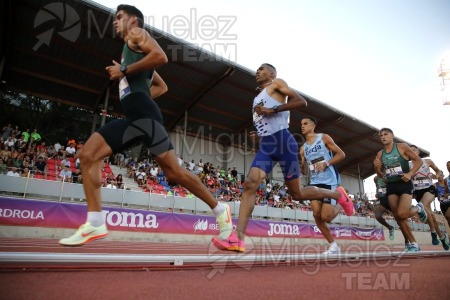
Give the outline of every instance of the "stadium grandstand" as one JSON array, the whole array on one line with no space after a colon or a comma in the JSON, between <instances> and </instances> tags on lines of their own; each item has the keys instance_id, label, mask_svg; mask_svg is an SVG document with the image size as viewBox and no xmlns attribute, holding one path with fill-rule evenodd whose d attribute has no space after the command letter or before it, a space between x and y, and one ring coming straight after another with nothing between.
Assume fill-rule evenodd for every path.
<instances>
[{"instance_id":1,"label":"stadium grandstand","mask_svg":"<svg viewBox=\"0 0 450 300\"><path fill-rule=\"evenodd\" d=\"M91 113L93 131L108 119L121 117L117 82L111 82L103 70L105 65L121 55L122 42L114 36L112 25L113 10L91 1L68 1L57 5L47 1L5 1L2 19L4 27L17 28L13 35L11 31L2 31L1 67L0 72L3 95L8 91L21 93L80 108ZM255 94L254 71L187 43L171 35L147 25L146 29L155 37L168 56L170 62L157 70L169 86L169 90L158 102L164 117L166 127L176 148L176 152L188 166L189 162L207 162L219 171L218 177L195 170L214 180L228 181L230 169L237 168L240 183L253 158L256 149L251 148L247 140L248 133L252 128L252 120L248 112ZM352 195L362 202L366 201L363 180L373 174L373 159L380 146L377 129L298 90L308 101L308 107L304 110L291 113L290 129L301 147L303 142L299 121L301 117L307 115L315 117L319 121L318 131L331 134L336 142L346 152L346 159L337 166L342 175L342 183ZM76 161L62 153L56 157L47 158L47 175L33 173L35 179L62 180L60 174L64 169L67 159L71 173L77 174ZM169 185L163 180L150 180L147 175L145 183L135 184L147 192L164 193L176 191L177 195L186 196L189 192ZM271 184L283 190L281 171L276 167L270 176ZM104 186L117 176L106 162L103 174ZM47 31L56 23L65 21L72 31L63 31L66 26L58 27L59 32ZM174 47L190 53L189 59L182 59L170 49ZM24 20L34 20L33 31L21 25ZM142 161L137 161L140 151L127 154L134 157L134 163L142 165ZM279 207L272 198L267 198L267 205ZM55 19L47 25L39 19L46 17ZM224 191L212 191L218 197L224 197ZM422 155L428 156L429 152L420 148ZM147 161L144 165L148 174L150 166ZM243 187L235 185L236 193ZM47 32L52 36L43 36L42 32ZM302 178L303 183L307 184L308 178ZM288 207L294 207L290 198ZM65 14L63 19L57 12ZM16 11L8 15L7 11ZM124 177L130 177L128 171ZM224 176L220 176L221 168Z\"/></svg>"},{"instance_id":2,"label":"stadium grandstand","mask_svg":"<svg viewBox=\"0 0 450 300\"><path fill-rule=\"evenodd\" d=\"M300 118L310 115L319 121L318 131L330 134L347 156L338 166L342 182L354 199L357 214L350 216L340 214L329 224L332 234L342 246L342 254L325 256L322 251L327 242L317 226L308 201L300 202L289 197L278 166L257 190L257 202L247 229L247 253L228 255L212 246L210 237L218 235L219 228L210 207L182 187L168 181L156 162L138 146L104 159L102 170L102 209L109 232L108 238L79 247L64 247L57 244L59 239L73 233L75 228L86 221L86 198L77 154L90 134L109 120L122 117L117 82L111 82L103 69L121 55L123 42L114 36L112 21L115 11L92 1L82 0L7 0L0 3L0 126L1 131L0 169L0 287L6 299L45 297L49 299L97 298L120 299L126 298L210 299L216 291L228 297L237 291L241 298L274 297L289 299L325 297L366 297L368 290L380 297L390 296L429 296L427 286L433 284L441 297L446 293L445 276L429 276L447 263L450 254L430 245L429 226L412 217L409 224L423 249L418 253L404 253L405 245L397 224L391 216L385 215L387 222L395 228L395 239L385 238L387 232L375 219L373 213L374 201L364 191L364 180L374 174L373 163L376 152L381 149L379 130L298 90L308 102L308 108L290 113L290 128L300 147L304 141L300 131ZM243 181L257 150L248 140L248 134L253 128L250 111L255 92L255 71L197 47L153 27L145 26L167 54L169 62L157 70L170 89L157 101L181 165L198 176L218 201L229 203L234 224L238 218ZM27 98L56 104L62 117L49 128L28 128L13 114L20 114L20 99ZM368 277L375 282L369 288L359 287ZM66 129L77 123L77 137ZM56 138L55 132L66 132L66 139ZM181 59L180 53L189 53L189 59ZM423 156L429 156L427 149L419 148ZM32 115L43 118L38 109ZM239 288L245 280L248 289ZM309 179L305 176L301 183L306 185ZM441 230L449 232L441 221ZM405 142L396 136L395 142Z\"/></svg>"}]
</instances>

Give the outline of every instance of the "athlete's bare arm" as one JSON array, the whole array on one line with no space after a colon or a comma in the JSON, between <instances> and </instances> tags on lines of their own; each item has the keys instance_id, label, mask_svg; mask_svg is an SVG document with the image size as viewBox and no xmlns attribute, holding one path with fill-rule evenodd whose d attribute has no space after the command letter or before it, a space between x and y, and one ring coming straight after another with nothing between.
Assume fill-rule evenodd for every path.
<instances>
[{"instance_id":1,"label":"athlete's bare arm","mask_svg":"<svg viewBox=\"0 0 450 300\"><path fill-rule=\"evenodd\" d=\"M305 158L304 153L304 146L302 145L299 152L301 160L300 159L301 167L301 171L303 175L308 175L308 165Z\"/></svg>"},{"instance_id":2,"label":"athlete's bare arm","mask_svg":"<svg viewBox=\"0 0 450 300\"><path fill-rule=\"evenodd\" d=\"M381 160L382 152L382 150L380 150L377 154L377 155L374 161L374 167L377 174L380 178L383 178L384 176L384 172L382 170L383 164Z\"/></svg>"},{"instance_id":3,"label":"athlete's bare arm","mask_svg":"<svg viewBox=\"0 0 450 300\"><path fill-rule=\"evenodd\" d=\"M407 182L411 180L412 176L419 170L422 165L422 161L421 159L407 144L403 143L397 143L397 148L399 152L405 159L410 160L414 163L412 167L408 173L403 174L402 179L403 181Z\"/></svg>"},{"instance_id":4,"label":"athlete's bare arm","mask_svg":"<svg viewBox=\"0 0 450 300\"><path fill-rule=\"evenodd\" d=\"M322 134L322 139L327 148L332 151L333 155L333 158L332 158L327 162L331 165L336 164L344 160L346 156L344 152L334 141L328 134Z\"/></svg>"},{"instance_id":5,"label":"athlete's bare arm","mask_svg":"<svg viewBox=\"0 0 450 300\"><path fill-rule=\"evenodd\" d=\"M432 178L434 179L438 179L438 177L442 174L443 176L443 173L435 164L431 159L425 159L427 165L435 171L435 174L432 174Z\"/></svg>"},{"instance_id":6,"label":"athlete's bare arm","mask_svg":"<svg viewBox=\"0 0 450 300\"><path fill-rule=\"evenodd\" d=\"M289 87L285 81L277 77L267 88L267 93L273 98L279 101L280 105L277 111L273 110L272 108L268 108L261 106L255 106L255 112L259 114L259 115L263 114L270 115L282 111L298 110L299 109L307 106L307 101L295 91ZM287 96L287 103L285 100Z\"/></svg>"},{"instance_id":7,"label":"athlete's bare arm","mask_svg":"<svg viewBox=\"0 0 450 300\"><path fill-rule=\"evenodd\" d=\"M164 94L168 91L168 89L167 85L161 77L156 71L154 71L152 80L152 84L150 88L150 94L153 100L160 96Z\"/></svg>"},{"instance_id":8,"label":"athlete's bare arm","mask_svg":"<svg viewBox=\"0 0 450 300\"><path fill-rule=\"evenodd\" d=\"M168 61L167 56L159 45L144 28L135 27L130 30L129 35L128 45L136 51L145 53L146 55L140 60L127 66L127 75L147 70L154 69L167 63ZM110 75L110 80L114 80L124 76L120 69L120 64L113 60L113 65L106 68Z\"/></svg>"}]
</instances>

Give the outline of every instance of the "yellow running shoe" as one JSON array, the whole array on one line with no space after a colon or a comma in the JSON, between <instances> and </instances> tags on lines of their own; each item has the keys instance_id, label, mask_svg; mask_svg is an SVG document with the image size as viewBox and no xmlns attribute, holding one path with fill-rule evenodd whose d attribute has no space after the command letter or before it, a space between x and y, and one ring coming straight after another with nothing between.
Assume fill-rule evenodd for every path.
<instances>
[{"instance_id":1,"label":"yellow running shoe","mask_svg":"<svg viewBox=\"0 0 450 300\"><path fill-rule=\"evenodd\" d=\"M233 227L231 215L231 210L229 205L227 204L222 203L222 204L225 208L223 213L218 216L217 217L217 222L219 226L220 231L219 238L223 240L226 240L230 235L233 229Z\"/></svg>"},{"instance_id":2,"label":"yellow running shoe","mask_svg":"<svg viewBox=\"0 0 450 300\"><path fill-rule=\"evenodd\" d=\"M90 242L94 240L103 238L108 235L108 231L106 225L104 224L98 227L93 227L90 223L86 223L81 225L75 234L67 238L64 238L58 241L60 244L66 246L80 246L86 243Z\"/></svg>"}]
</instances>

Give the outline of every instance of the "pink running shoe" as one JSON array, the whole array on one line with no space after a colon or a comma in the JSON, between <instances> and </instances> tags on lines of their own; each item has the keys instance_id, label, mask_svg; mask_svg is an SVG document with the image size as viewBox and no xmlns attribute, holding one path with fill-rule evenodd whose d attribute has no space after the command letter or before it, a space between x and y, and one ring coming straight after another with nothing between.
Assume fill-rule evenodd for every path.
<instances>
[{"instance_id":1,"label":"pink running shoe","mask_svg":"<svg viewBox=\"0 0 450 300\"><path fill-rule=\"evenodd\" d=\"M217 249L221 250L230 251L241 252L245 252L245 242L240 240L237 236L235 232L232 232L230 236L225 240L222 240L216 237L212 237L212 242Z\"/></svg>"},{"instance_id":2,"label":"pink running shoe","mask_svg":"<svg viewBox=\"0 0 450 300\"><path fill-rule=\"evenodd\" d=\"M340 186L336 189L341 195L342 196L338 199L338 203L343 207L344 211L347 216L351 216L355 214L354 205L352 200L347 194L345 190L342 186Z\"/></svg>"}]
</instances>

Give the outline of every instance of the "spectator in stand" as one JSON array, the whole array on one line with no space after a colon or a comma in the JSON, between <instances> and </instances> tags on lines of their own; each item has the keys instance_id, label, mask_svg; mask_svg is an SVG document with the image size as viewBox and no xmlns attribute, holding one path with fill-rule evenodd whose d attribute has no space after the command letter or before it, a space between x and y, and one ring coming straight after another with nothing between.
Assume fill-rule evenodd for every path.
<instances>
[{"instance_id":1,"label":"spectator in stand","mask_svg":"<svg viewBox=\"0 0 450 300\"><path fill-rule=\"evenodd\" d=\"M6 174L7 172L7 167L2 158L0 158L0 174Z\"/></svg>"},{"instance_id":2,"label":"spectator in stand","mask_svg":"<svg viewBox=\"0 0 450 300\"><path fill-rule=\"evenodd\" d=\"M13 147L17 149L19 149L23 148L22 146L24 142L23 139L23 138L24 137L20 136L17 138L16 139L15 143Z\"/></svg>"},{"instance_id":3,"label":"spectator in stand","mask_svg":"<svg viewBox=\"0 0 450 300\"><path fill-rule=\"evenodd\" d=\"M204 163L203 169L203 173L206 175L208 175L210 171L209 168L209 163L208 161L205 165Z\"/></svg>"},{"instance_id":4,"label":"spectator in stand","mask_svg":"<svg viewBox=\"0 0 450 300\"><path fill-rule=\"evenodd\" d=\"M158 172L159 171L158 168L156 164L153 164L151 168L150 169L150 179L156 181Z\"/></svg>"},{"instance_id":5,"label":"spectator in stand","mask_svg":"<svg viewBox=\"0 0 450 300\"><path fill-rule=\"evenodd\" d=\"M193 161L189 162L188 167L189 171L193 172L196 165L193 159L191 160Z\"/></svg>"},{"instance_id":6,"label":"spectator in stand","mask_svg":"<svg viewBox=\"0 0 450 300\"><path fill-rule=\"evenodd\" d=\"M123 184L123 178L122 174L118 174L116 177L116 179L115 179L118 186L121 186L119 185Z\"/></svg>"},{"instance_id":7,"label":"spectator in stand","mask_svg":"<svg viewBox=\"0 0 450 300\"><path fill-rule=\"evenodd\" d=\"M66 157L74 157L76 153L75 142L72 140L70 144L66 147L65 152L66 150Z\"/></svg>"},{"instance_id":8,"label":"spectator in stand","mask_svg":"<svg viewBox=\"0 0 450 300\"><path fill-rule=\"evenodd\" d=\"M37 160L34 165L34 170L35 174L43 175L44 179L47 179L47 164L43 156L39 156Z\"/></svg>"},{"instance_id":9,"label":"spectator in stand","mask_svg":"<svg viewBox=\"0 0 450 300\"><path fill-rule=\"evenodd\" d=\"M231 177L236 180L237 180L238 173L235 166L234 168L233 166L233 170L231 170Z\"/></svg>"},{"instance_id":10,"label":"spectator in stand","mask_svg":"<svg viewBox=\"0 0 450 300\"><path fill-rule=\"evenodd\" d=\"M113 179L109 181L111 182L105 186L107 187L105 188L117 189L117 185L115 180Z\"/></svg>"},{"instance_id":11,"label":"spectator in stand","mask_svg":"<svg viewBox=\"0 0 450 300\"><path fill-rule=\"evenodd\" d=\"M137 170L136 165L133 160L134 159L131 159L128 169L128 177L134 179L135 177L136 172Z\"/></svg>"},{"instance_id":12,"label":"spectator in stand","mask_svg":"<svg viewBox=\"0 0 450 300\"><path fill-rule=\"evenodd\" d=\"M26 141L24 142L28 143L30 139L30 129L27 129L27 130L21 133L21 134L23 141Z\"/></svg>"},{"instance_id":13,"label":"spectator in stand","mask_svg":"<svg viewBox=\"0 0 450 300\"><path fill-rule=\"evenodd\" d=\"M54 160L58 162L64 159L65 155L64 157L64 152L61 148L59 151L58 150L55 156L54 155Z\"/></svg>"},{"instance_id":14,"label":"spectator in stand","mask_svg":"<svg viewBox=\"0 0 450 300\"><path fill-rule=\"evenodd\" d=\"M199 169L202 170L203 170L204 164L202 160L203 159L200 159L198 165Z\"/></svg>"},{"instance_id":15,"label":"spectator in stand","mask_svg":"<svg viewBox=\"0 0 450 300\"><path fill-rule=\"evenodd\" d=\"M140 186L144 185L146 182L146 173L144 171L144 165L143 167L142 165L136 173L135 177L138 184Z\"/></svg>"},{"instance_id":16,"label":"spectator in stand","mask_svg":"<svg viewBox=\"0 0 450 300\"><path fill-rule=\"evenodd\" d=\"M5 140L6 141L9 136L10 136L12 131L13 131L13 127L12 129L10 122L9 124L3 127L2 132L2 136L3 140Z\"/></svg>"},{"instance_id":17,"label":"spectator in stand","mask_svg":"<svg viewBox=\"0 0 450 300\"><path fill-rule=\"evenodd\" d=\"M37 151L39 152L43 151L41 150L47 151L47 149L46 142L44 141L40 141L42 142L38 144L36 148Z\"/></svg>"},{"instance_id":18,"label":"spectator in stand","mask_svg":"<svg viewBox=\"0 0 450 300\"><path fill-rule=\"evenodd\" d=\"M73 173L72 174L72 182L75 183L82 183L82 177L80 168L76 168L75 172Z\"/></svg>"},{"instance_id":19,"label":"spectator in stand","mask_svg":"<svg viewBox=\"0 0 450 300\"><path fill-rule=\"evenodd\" d=\"M12 167L10 171L8 171L6 175L9 176L16 177L20 177L20 174L18 172L16 167Z\"/></svg>"},{"instance_id":20,"label":"spectator in stand","mask_svg":"<svg viewBox=\"0 0 450 300\"><path fill-rule=\"evenodd\" d=\"M28 178L27 177L29 176L30 170L28 167L24 167L22 172L20 173L20 177Z\"/></svg>"},{"instance_id":21,"label":"spectator in stand","mask_svg":"<svg viewBox=\"0 0 450 300\"><path fill-rule=\"evenodd\" d=\"M20 153L16 150L14 150L11 156L11 158L13 166L17 167L17 168L21 169L23 164L24 154Z\"/></svg>"},{"instance_id":22,"label":"spectator in stand","mask_svg":"<svg viewBox=\"0 0 450 300\"><path fill-rule=\"evenodd\" d=\"M123 153L121 152L116 155L117 166L118 165L120 169L123 167L124 167L124 161L125 157Z\"/></svg>"},{"instance_id":23,"label":"spectator in stand","mask_svg":"<svg viewBox=\"0 0 450 300\"><path fill-rule=\"evenodd\" d=\"M12 132L11 133L17 137L17 138L21 136L21 132L19 128L20 127L16 125Z\"/></svg>"},{"instance_id":24,"label":"spectator in stand","mask_svg":"<svg viewBox=\"0 0 450 300\"><path fill-rule=\"evenodd\" d=\"M9 146L7 147L13 148L15 144L15 142L12 136L10 135L11 136L7 137L6 142L5 140L4 145Z\"/></svg>"},{"instance_id":25,"label":"spectator in stand","mask_svg":"<svg viewBox=\"0 0 450 300\"><path fill-rule=\"evenodd\" d=\"M21 167L22 169L24 168L28 168L30 170L32 169L33 165L29 157L30 156L25 156L22 152L20 155L22 159L22 163Z\"/></svg>"},{"instance_id":26,"label":"spectator in stand","mask_svg":"<svg viewBox=\"0 0 450 300\"><path fill-rule=\"evenodd\" d=\"M54 147L57 152L61 150L62 146L61 145L58 141L54 144Z\"/></svg>"},{"instance_id":27,"label":"spectator in stand","mask_svg":"<svg viewBox=\"0 0 450 300\"><path fill-rule=\"evenodd\" d=\"M40 156L44 157L45 161L48 157L48 156L46 148L41 147L37 152L35 156L35 157L39 157Z\"/></svg>"},{"instance_id":28,"label":"spectator in stand","mask_svg":"<svg viewBox=\"0 0 450 300\"><path fill-rule=\"evenodd\" d=\"M34 129L32 133L31 134L31 138L30 143L33 144L37 143L41 140L41 136L40 135L37 131L37 129Z\"/></svg>"},{"instance_id":29,"label":"spectator in stand","mask_svg":"<svg viewBox=\"0 0 450 300\"><path fill-rule=\"evenodd\" d=\"M48 158L54 158L57 152L57 151L54 146L55 145L49 145L49 148L48 146L47 152Z\"/></svg>"},{"instance_id":30,"label":"spectator in stand","mask_svg":"<svg viewBox=\"0 0 450 300\"><path fill-rule=\"evenodd\" d=\"M9 158L10 160L11 154L11 148L9 146L5 145L3 145L3 149L4 150L0 151L0 158L2 158L4 162L7 162Z\"/></svg>"},{"instance_id":31,"label":"spectator in stand","mask_svg":"<svg viewBox=\"0 0 450 300\"><path fill-rule=\"evenodd\" d=\"M69 166L70 169L71 167L72 166L70 161L66 158L65 158L61 161L60 168L63 169L64 169L65 166Z\"/></svg>"},{"instance_id":32,"label":"spectator in stand","mask_svg":"<svg viewBox=\"0 0 450 300\"><path fill-rule=\"evenodd\" d=\"M66 164L63 169L63 170L60 171L59 178L62 180L60 181L71 182L72 180L72 172L70 168L70 164Z\"/></svg>"}]
</instances>

